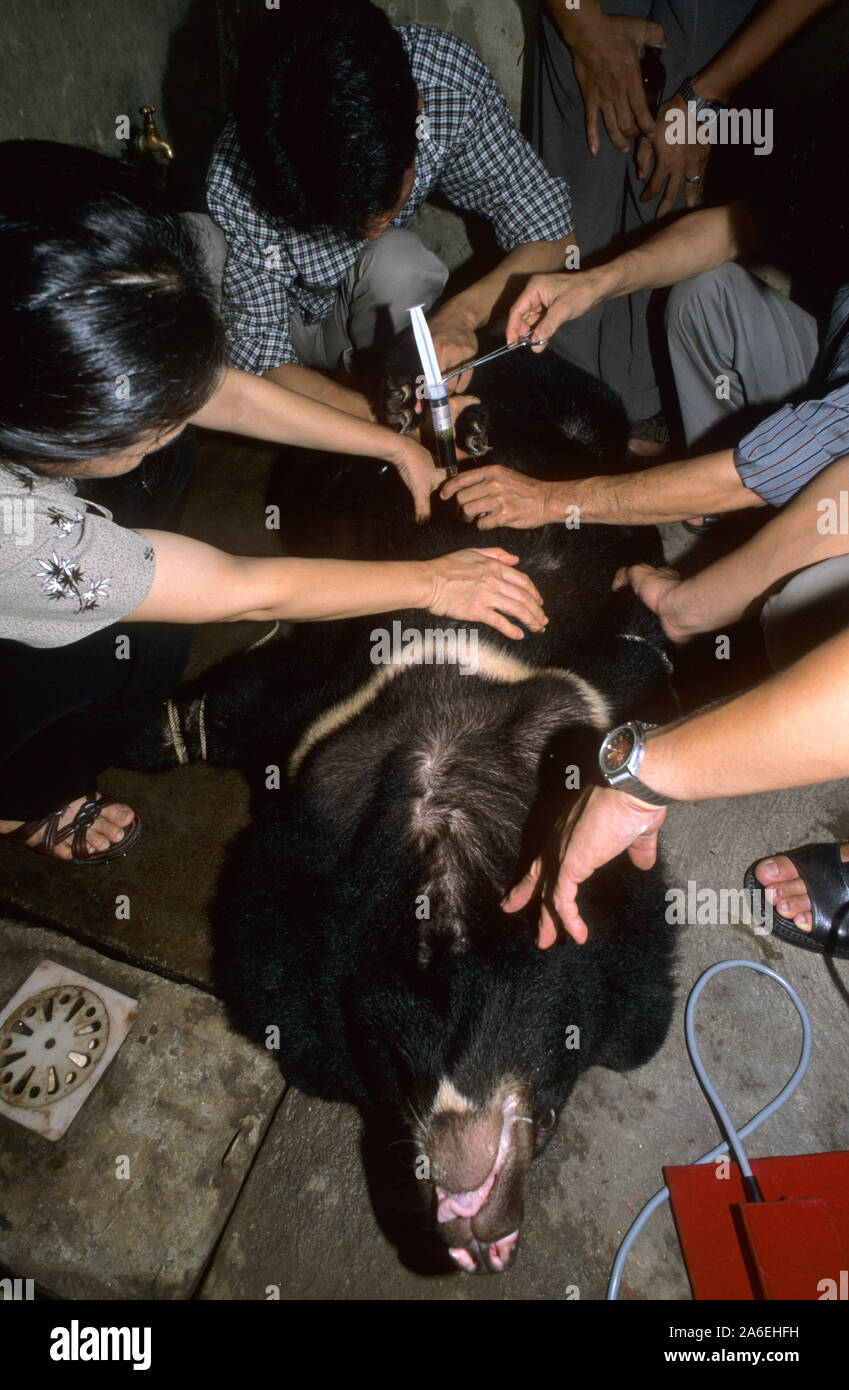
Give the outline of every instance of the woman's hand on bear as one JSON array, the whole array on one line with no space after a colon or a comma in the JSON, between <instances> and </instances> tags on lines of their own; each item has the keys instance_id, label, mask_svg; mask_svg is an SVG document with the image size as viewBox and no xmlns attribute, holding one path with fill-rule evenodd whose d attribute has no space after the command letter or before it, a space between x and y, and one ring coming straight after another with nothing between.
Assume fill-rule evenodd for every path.
<instances>
[{"instance_id":1,"label":"woman's hand on bear","mask_svg":"<svg viewBox=\"0 0 849 1390\"><path fill-rule=\"evenodd\" d=\"M427 608L436 615L472 622L483 622L510 637L520 640L524 635L523 629L508 619L513 618L532 631L542 631L549 622L543 610L541 596L528 576L512 567L518 564L518 557L498 548L486 550L468 549L447 554L426 562L432 579L432 593Z\"/></svg>"},{"instance_id":2,"label":"woman's hand on bear","mask_svg":"<svg viewBox=\"0 0 849 1390\"><path fill-rule=\"evenodd\" d=\"M441 496L445 501L455 496L466 521L476 521L479 530L486 530L506 526L522 529L532 529L546 524L550 493L548 485L500 465L493 464L461 473L442 487Z\"/></svg>"},{"instance_id":3,"label":"woman's hand on bear","mask_svg":"<svg viewBox=\"0 0 849 1390\"><path fill-rule=\"evenodd\" d=\"M413 499L416 521L421 523L429 519L431 514L430 505L430 496L447 477L446 471L435 466L431 454L418 441L402 435L397 442L397 450L392 461L411 494Z\"/></svg>"},{"instance_id":4,"label":"woman's hand on bear","mask_svg":"<svg viewBox=\"0 0 849 1390\"><path fill-rule=\"evenodd\" d=\"M667 808L646 805L626 792L607 787L593 787L585 790L566 816L558 821L543 852L502 903L504 912L513 913L526 906L537 893L541 897L537 945L544 950L556 942L559 924L579 945L587 942L588 930L577 906L578 888L598 869L625 851L637 868L650 869L656 861L658 831L665 818Z\"/></svg>"}]
</instances>

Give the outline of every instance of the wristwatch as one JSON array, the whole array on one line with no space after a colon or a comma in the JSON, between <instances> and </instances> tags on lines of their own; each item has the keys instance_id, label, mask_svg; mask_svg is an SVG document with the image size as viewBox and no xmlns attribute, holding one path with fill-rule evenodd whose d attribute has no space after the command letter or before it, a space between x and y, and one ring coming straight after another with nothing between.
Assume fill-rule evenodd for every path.
<instances>
[{"instance_id":1,"label":"wristwatch","mask_svg":"<svg viewBox=\"0 0 849 1390\"><path fill-rule=\"evenodd\" d=\"M697 118L703 110L711 112L713 120L718 119L719 113L727 106L727 102L723 100L712 100L699 97L693 88L692 79L688 77L683 80L679 88L680 94L686 104L692 103L695 105Z\"/></svg>"},{"instance_id":2,"label":"wristwatch","mask_svg":"<svg viewBox=\"0 0 849 1390\"><path fill-rule=\"evenodd\" d=\"M645 748L647 731L658 726L633 721L613 729L603 740L599 754L599 768L608 785L614 788L631 792L639 799L656 806L665 806L674 799L651 790L638 779Z\"/></svg>"}]
</instances>

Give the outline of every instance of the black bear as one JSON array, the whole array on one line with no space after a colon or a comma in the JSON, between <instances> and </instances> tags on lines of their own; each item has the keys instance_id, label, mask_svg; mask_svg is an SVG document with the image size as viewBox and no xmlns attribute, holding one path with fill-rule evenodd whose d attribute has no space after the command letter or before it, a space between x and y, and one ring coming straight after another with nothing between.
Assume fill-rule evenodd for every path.
<instances>
[{"instance_id":1,"label":"black bear","mask_svg":"<svg viewBox=\"0 0 849 1390\"><path fill-rule=\"evenodd\" d=\"M550 627L517 643L487 628L422 628L422 612L300 626L293 636L231 660L176 704L186 746L196 757L202 718L209 760L242 768L253 787L253 821L234 846L215 909L217 979L237 1027L263 1043L279 1028L281 1070L311 1095L356 1103L366 1120L365 1147L375 1209L404 1257L422 1269L448 1260L476 1272L505 1270L515 1255L529 1161L545 1142L578 1075L593 1064L625 1070L648 1061L664 1039L672 1009L671 940L661 871L641 873L622 858L594 876L580 896L591 939L581 948L566 938L544 953L535 946L535 909L507 918L499 903L541 845L556 813L593 774L601 735L622 718L668 711L668 649L657 620L629 592L610 592L618 565L658 557L657 534L581 525L574 516L540 530L479 532L464 523L454 504L435 502L432 522L415 526L407 493L394 471L372 463L291 454L277 498L291 525L293 551L375 558L438 554L467 545L499 545L518 554L544 598ZM626 425L619 404L597 383L550 354L540 360L520 350L475 372L474 391L482 399L457 421L459 442L537 477L566 478L623 466ZM136 751L136 766L172 763L171 734L164 723L159 746ZM394 382L391 406L414 399Z\"/></svg>"}]
</instances>

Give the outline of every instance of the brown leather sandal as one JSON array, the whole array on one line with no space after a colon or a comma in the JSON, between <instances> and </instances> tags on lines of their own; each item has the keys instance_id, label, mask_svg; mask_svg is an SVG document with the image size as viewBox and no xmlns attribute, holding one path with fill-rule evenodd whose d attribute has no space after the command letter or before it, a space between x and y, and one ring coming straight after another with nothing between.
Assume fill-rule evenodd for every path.
<instances>
[{"instance_id":1,"label":"brown leather sandal","mask_svg":"<svg viewBox=\"0 0 849 1390\"><path fill-rule=\"evenodd\" d=\"M48 816L25 823L3 837L14 843L20 843L32 851L69 863L96 864L108 862L124 856L135 846L141 834L142 824L139 815L125 828L123 839L106 851L92 852L87 851L87 832L105 806L116 803L116 799L94 791L88 795L71 822L59 830L59 822L67 810L67 806ZM71 839L71 857L67 861L54 854L55 846ZM32 846L25 843L28 839L43 828L42 840Z\"/></svg>"}]
</instances>

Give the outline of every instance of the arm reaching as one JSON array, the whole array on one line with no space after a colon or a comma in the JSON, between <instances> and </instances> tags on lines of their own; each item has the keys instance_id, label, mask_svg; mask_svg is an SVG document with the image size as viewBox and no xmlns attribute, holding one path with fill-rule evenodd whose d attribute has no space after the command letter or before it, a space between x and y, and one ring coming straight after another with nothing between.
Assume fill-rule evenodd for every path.
<instances>
[{"instance_id":1,"label":"arm reaching","mask_svg":"<svg viewBox=\"0 0 849 1390\"><path fill-rule=\"evenodd\" d=\"M708 271L757 248L758 240L753 221L744 201L717 208L705 209L654 233L637 247L595 268L552 275L533 275L509 313L506 336L509 342L533 330L537 338L549 338L563 323L576 319L601 303L642 290L668 287Z\"/></svg>"},{"instance_id":2,"label":"arm reaching","mask_svg":"<svg viewBox=\"0 0 849 1390\"><path fill-rule=\"evenodd\" d=\"M472 622L484 622L516 640L524 636L520 623L537 632L547 624L538 590L527 576L514 568L518 558L502 550L465 550L427 561L371 562L285 558L266 559L234 556L203 543L168 532L144 532L154 549L157 569L149 592L127 621L186 623L279 619L296 621L337 619L408 608L423 608L437 615Z\"/></svg>"},{"instance_id":3,"label":"arm reaching","mask_svg":"<svg viewBox=\"0 0 849 1390\"><path fill-rule=\"evenodd\" d=\"M732 449L700 458L665 464L635 473L601 476L567 482L543 482L494 463L463 472L443 485L440 495L445 499L456 498L467 521L475 521L481 531L504 525L523 529L563 522L630 525L661 524L705 513L721 513L767 504L740 480Z\"/></svg>"},{"instance_id":4,"label":"arm reaching","mask_svg":"<svg viewBox=\"0 0 849 1390\"><path fill-rule=\"evenodd\" d=\"M849 455L828 466L746 543L683 582L670 571L640 565L618 572L613 588L630 584L641 599L658 615L668 635L679 642L700 633L714 631L741 619L790 576L818 562L849 553L849 537L836 528L824 524L824 504L831 503L835 511L841 494L849 489Z\"/></svg>"},{"instance_id":5,"label":"arm reaching","mask_svg":"<svg viewBox=\"0 0 849 1390\"><path fill-rule=\"evenodd\" d=\"M227 368L213 396L195 415L192 422L206 428L236 433L249 437L305 447L386 460L397 469L413 496L417 521L426 520L430 513L429 495L447 475L434 466L431 455L417 441L399 436L389 429L349 414L345 410L255 375Z\"/></svg>"},{"instance_id":6,"label":"arm reaching","mask_svg":"<svg viewBox=\"0 0 849 1390\"><path fill-rule=\"evenodd\" d=\"M846 717L845 673L849 662L849 632L843 632L757 687L666 728L649 732L639 778L653 790L677 800L700 800L745 795L823 782L849 775L849 721ZM587 940L587 929L577 906L577 889L594 871L625 850L637 867L650 868L656 856L657 834L668 809L646 805L626 791L597 787L584 794L570 815L556 827L544 852L504 901L504 910L512 913L527 905L536 892L541 896L539 946L553 945L558 921L579 944Z\"/></svg>"},{"instance_id":7,"label":"arm reaching","mask_svg":"<svg viewBox=\"0 0 849 1390\"><path fill-rule=\"evenodd\" d=\"M568 249L577 244L574 235L570 234L558 241L529 242L516 247L503 258L494 269L467 289L449 300L432 318L429 323L440 367L444 373L475 357L477 350L477 331L508 307L519 283L537 272L559 269L563 266ZM471 373L465 373L446 384L450 394L464 394L471 381Z\"/></svg>"}]
</instances>

